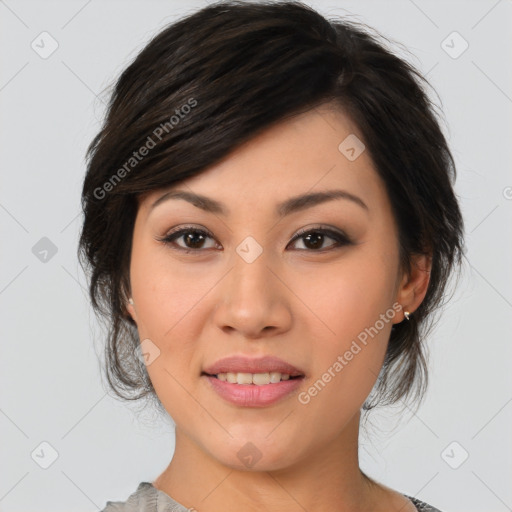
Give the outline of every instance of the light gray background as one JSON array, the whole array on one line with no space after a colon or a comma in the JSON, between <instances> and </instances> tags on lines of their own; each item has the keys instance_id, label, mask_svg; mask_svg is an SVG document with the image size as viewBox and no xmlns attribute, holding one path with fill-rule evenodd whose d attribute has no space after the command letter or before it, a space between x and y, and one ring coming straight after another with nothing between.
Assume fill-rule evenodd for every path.
<instances>
[{"instance_id":1,"label":"light gray background","mask_svg":"<svg viewBox=\"0 0 512 512\"><path fill-rule=\"evenodd\" d=\"M75 256L80 223L79 202L86 147L98 129L107 96L99 95L158 30L182 14L205 5L203 1L68 1L64 2L0 0L0 52L1 164L0 214L1 230L0 305L2 333L0 367L0 512L100 510L107 500L125 500L141 481L152 481L170 461L173 449L173 422L135 414L134 410L109 396L101 380L96 352L101 353L102 337L88 303L84 280ZM375 414L373 438L362 438L361 459L364 470L387 485L430 502L445 512L512 511L512 387L510 378L512 301L511 256L512 184L511 165L512 58L512 1L330 1L309 2L326 15L350 13L408 47L416 57L413 61L428 77L439 93L448 124L446 130L458 167L457 193L460 198L467 228L467 263L459 287L431 341L431 386L425 403L417 414ZM48 31L60 46L45 60L30 47L43 31ZM469 43L469 48L456 59L447 54L441 43L455 30ZM48 237L58 250L43 263L31 250L42 237ZM50 461L51 449L40 444L47 441L59 455L47 470L38 464ZM451 38L445 43L460 51L462 41ZM451 468L461 463L465 450L470 456L458 469Z\"/></svg>"}]
</instances>

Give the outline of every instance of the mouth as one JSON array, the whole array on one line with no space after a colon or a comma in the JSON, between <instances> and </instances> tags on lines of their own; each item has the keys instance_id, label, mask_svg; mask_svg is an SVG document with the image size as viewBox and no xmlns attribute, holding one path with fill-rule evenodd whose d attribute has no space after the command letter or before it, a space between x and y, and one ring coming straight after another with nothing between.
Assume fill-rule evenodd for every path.
<instances>
[{"instance_id":1,"label":"mouth","mask_svg":"<svg viewBox=\"0 0 512 512\"><path fill-rule=\"evenodd\" d=\"M268 407L290 397L302 387L306 376L303 370L280 358L272 355L267 355L260 357L252 357L240 354L235 354L219 360L211 365L202 369L201 377L216 394L233 405L241 407Z\"/></svg>"}]
</instances>

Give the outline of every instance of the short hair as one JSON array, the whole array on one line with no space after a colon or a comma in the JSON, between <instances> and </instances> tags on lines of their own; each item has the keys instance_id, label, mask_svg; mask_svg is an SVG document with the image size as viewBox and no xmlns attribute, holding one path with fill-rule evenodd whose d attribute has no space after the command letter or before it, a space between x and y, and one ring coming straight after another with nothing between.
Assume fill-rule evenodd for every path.
<instances>
[{"instance_id":1,"label":"short hair","mask_svg":"<svg viewBox=\"0 0 512 512\"><path fill-rule=\"evenodd\" d=\"M463 220L452 185L456 175L454 161L440 127L438 107L427 96L428 81L410 64L388 48L387 39L363 24L340 17L329 20L302 2L283 1L273 2L224 1L207 6L167 26L150 41L120 75L113 88L103 125L87 150L87 169L82 192L83 221L78 250L81 265L88 274L90 298L97 315L108 324L105 367L108 383L115 394L123 400L158 399L143 362L134 354L139 344L136 326L125 308L130 289L129 271L134 223L141 194L196 176L231 153L234 149L276 123L327 103L334 103L357 125L379 176L383 179L398 229L401 266L408 271L414 254L432 254L432 264L429 285L424 300L409 320L392 326L384 362L372 394L373 401L367 400L362 409L398 402L401 398L423 398L428 378L424 339L445 296L447 282L463 253ZM147 147L144 158L135 156L134 151Z\"/></svg>"}]
</instances>

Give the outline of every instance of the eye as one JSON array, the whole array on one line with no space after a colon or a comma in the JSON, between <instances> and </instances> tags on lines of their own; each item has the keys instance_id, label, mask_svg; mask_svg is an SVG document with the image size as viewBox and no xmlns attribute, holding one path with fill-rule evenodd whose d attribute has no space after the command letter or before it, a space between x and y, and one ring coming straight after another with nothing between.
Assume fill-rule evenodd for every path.
<instances>
[{"instance_id":1,"label":"eye","mask_svg":"<svg viewBox=\"0 0 512 512\"><path fill-rule=\"evenodd\" d=\"M185 251L187 253L197 251L203 248L204 242L206 238L213 238L209 232L201 229L189 227L183 227L170 232L167 236L157 239L168 245L177 245L176 249ZM182 238L185 245L176 244L175 241Z\"/></svg>"},{"instance_id":2,"label":"eye","mask_svg":"<svg viewBox=\"0 0 512 512\"><path fill-rule=\"evenodd\" d=\"M313 249L314 252L319 252L327 249L328 250L337 247L348 245L352 243L351 241L344 233L324 228L314 228L309 230L305 229L299 231L290 243L301 240L306 249L298 249L301 250ZM336 242L332 244L326 248L322 245L327 237Z\"/></svg>"},{"instance_id":3,"label":"eye","mask_svg":"<svg viewBox=\"0 0 512 512\"><path fill-rule=\"evenodd\" d=\"M314 228L312 229L302 229L294 236L290 243L292 244L300 240L305 247L297 250L307 250L315 252L319 252L343 246L352 244L352 241L343 232L325 228ZM193 227L182 227L174 230L162 238L156 238L160 241L186 253L199 252L203 249L216 248L215 242L209 247L204 247L204 242L209 238L213 240L213 235L209 232L205 230ZM326 247L323 246L326 238L334 241L334 243ZM182 238L183 245L175 242Z\"/></svg>"}]
</instances>

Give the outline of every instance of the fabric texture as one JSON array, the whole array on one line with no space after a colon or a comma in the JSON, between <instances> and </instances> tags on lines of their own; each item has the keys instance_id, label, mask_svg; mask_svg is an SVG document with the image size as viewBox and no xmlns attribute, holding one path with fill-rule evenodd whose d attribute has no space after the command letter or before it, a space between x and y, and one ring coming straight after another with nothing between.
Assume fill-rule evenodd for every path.
<instances>
[{"instance_id":1,"label":"fabric texture","mask_svg":"<svg viewBox=\"0 0 512 512\"><path fill-rule=\"evenodd\" d=\"M141 482L135 492L131 494L126 502L118 502L107 501L106 506L101 512L194 512L194 508L188 508L178 503L161 490L157 489L150 482ZM440 510L428 504L417 499L404 494L404 496L411 500L419 512L441 512Z\"/></svg>"}]
</instances>

